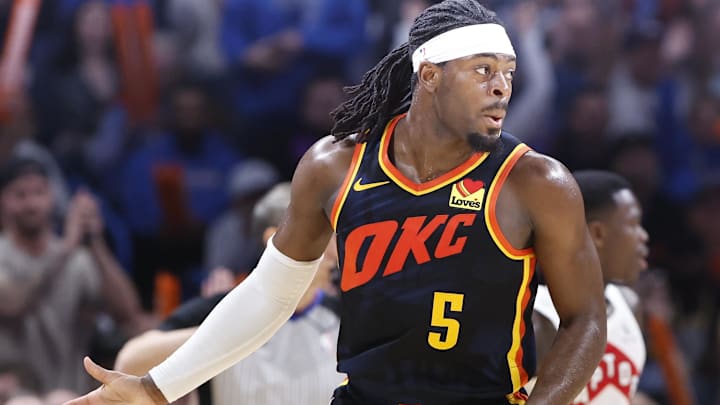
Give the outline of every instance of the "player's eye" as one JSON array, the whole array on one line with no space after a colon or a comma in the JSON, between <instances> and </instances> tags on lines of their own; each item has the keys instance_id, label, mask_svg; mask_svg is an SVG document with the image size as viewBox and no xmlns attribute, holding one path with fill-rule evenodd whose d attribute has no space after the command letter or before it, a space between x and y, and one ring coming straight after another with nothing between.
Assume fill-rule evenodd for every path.
<instances>
[{"instance_id":1,"label":"player's eye","mask_svg":"<svg viewBox=\"0 0 720 405\"><path fill-rule=\"evenodd\" d=\"M512 69L505 72L505 79L508 81L512 81L514 78L515 74L515 70L513 69Z\"/></svg>"},{"instance_id":2,"label":"player's eye","mask_svg":"<svg viewBox=\"0 0 720 405\"><path fill-rule=\"evenodd\" d=\"M488 66L482 66L477 68L476 67L476 72L477 72L481 75L486 76L490 74L490 70Z\"/></svg>"}]
</instances>

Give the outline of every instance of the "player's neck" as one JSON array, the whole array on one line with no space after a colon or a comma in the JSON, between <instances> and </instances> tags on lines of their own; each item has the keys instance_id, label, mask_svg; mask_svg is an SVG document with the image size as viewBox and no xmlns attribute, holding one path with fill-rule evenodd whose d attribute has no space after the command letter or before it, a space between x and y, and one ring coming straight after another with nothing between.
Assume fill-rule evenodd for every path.
<instances>
[{"instance_id":1,"label":"player's neck","mask_svg":"<svg viewBox=\"0 0 720 405\"><path fill-rule=\"evenodd\" d=\"M452 134L437 120L430 114L423 114L411 109L407 116L397 124L393 138L392 147L395 165L409 177L423 182L431 180L447 172L460 165L475 153L466 140L456 134Z\"/></svg>"}]
</instances>

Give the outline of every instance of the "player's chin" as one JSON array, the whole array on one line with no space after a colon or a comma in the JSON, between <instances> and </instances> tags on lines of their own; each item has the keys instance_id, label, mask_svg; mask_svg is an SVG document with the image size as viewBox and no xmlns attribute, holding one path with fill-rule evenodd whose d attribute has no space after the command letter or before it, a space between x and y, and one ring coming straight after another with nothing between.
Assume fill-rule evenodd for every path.
<instances>
[{"instance_id":1,"label":"player's chin","mask_svg":"<svg viewBox=\"0 0 720 405\"><path fill-rule=\"evenodd\" d=\"M498 124L493 124L491 125L486 125L483 132L486 136L494 138L499 138L503 130L503 126Z\"/></svg>"},{"instance_id":2,"label":"player's chin","mask_svg":"<svg viewBox=\"0 0 720 405\"><path fill-rule=\"evenodd\" d=\"M475 151L482 152L491 152L497 149L499 142L499 135L492 135L485 133L473 133L468 135L468 141L470 145Z\"/></svg>"},{"instance_id":3,"label":"player's chin","mask_svg":"<svg viewBox=\"0 0 720 405\"><path fill-rule=\"evenodd\" d=\"M476 128L475 135L482 136L488 138L495 138L499 137L502 131L502 126L496 125L493 123L489 124L485 123L480 123Z\"/></svg>"}]
</instances>

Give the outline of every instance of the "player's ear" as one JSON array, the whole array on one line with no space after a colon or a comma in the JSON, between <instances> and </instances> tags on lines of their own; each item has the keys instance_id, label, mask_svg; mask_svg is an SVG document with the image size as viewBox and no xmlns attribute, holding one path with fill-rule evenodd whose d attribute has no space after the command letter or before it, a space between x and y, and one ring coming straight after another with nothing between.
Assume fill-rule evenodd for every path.
<instances>
[{"instance_id":1,"label":"player's ear","mask_svg":"<svg viewBox=\"0 0 720 405\"><path fill-rule=\"evenodd\" d=\"M442 76L442 67L432 63L425 61L420 64L417 74L418 76L418 85L425 89L427 91L431 93L435 92L438 86Z\"/></svg>"},{"instance_id":2,"label":"player's ear","mask_svg":"<svg viewBox=\"0 0 720 405\"><path fill-rule=\"evenodd\" d=\"M599 221L591 221L587 224L590 235L593 240L593 242L597 249L601 248L607 243L607 239L608 235L607 228L603 222Z\"/></svg>"}]
</instances>

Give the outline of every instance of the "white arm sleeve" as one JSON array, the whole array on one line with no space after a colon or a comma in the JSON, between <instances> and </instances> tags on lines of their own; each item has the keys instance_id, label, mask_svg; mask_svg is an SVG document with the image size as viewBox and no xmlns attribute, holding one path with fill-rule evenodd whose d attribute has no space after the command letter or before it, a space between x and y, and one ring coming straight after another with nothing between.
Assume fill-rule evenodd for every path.
<instances>
[{"instance_id":1,"label":"white arm sleeve","mask_svg":"<svg viewBox=\"0 0 720 405\"><path fill-rule=\"evenodd\" d=\"M150 370L150 375L158 388L169 402L173 402L258 349L289 319L314 277L321 258L311 262L300 262L288 257L275 248L270 238L266 249L252 274L227 295L212 311L189 340L162 363Z\"/></svg>"}]
</instances>

